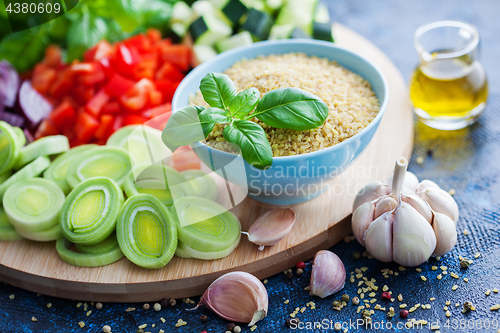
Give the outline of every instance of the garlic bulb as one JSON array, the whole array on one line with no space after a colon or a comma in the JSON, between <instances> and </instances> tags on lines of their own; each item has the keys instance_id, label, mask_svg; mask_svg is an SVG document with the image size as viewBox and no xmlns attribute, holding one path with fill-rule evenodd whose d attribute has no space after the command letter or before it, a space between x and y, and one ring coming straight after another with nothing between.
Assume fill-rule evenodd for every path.
<instances>
[{"instance_id":1,"label":"garlic bulb","mask_svg":"<svg viewBox=\"0 0 500 333\"><path fill-rule=\"evenodd\" d=\"M346 272L343 264L339 257L331 251L323 250L317 252L314 258L313 263L310 281L310 294L319 296L319 297L324 298L333 294L343 288L346 277Z\"/></svg>"},{"instance_id":2,"label":"garlic bulb","mask_svg":"<svg viewBox=\"0 0 500 333\"><path fill-rule=\"evenodd\" d=\"M417 266L424 262L432 255L443 255L450 251L456 243L457 234L455 224L458 219L458 206L452 197L432 181L426 180L419 183L416 176L406 171L408 163L406 159L402 157L397 160L394 173L387 181L391 183L375 182L369 184L357 195L353 205L352 226L353 232L357 240L366 247L369 253L378 260L385 262L394 261L404 266ZM389 189L391 193L384 193Z\"/></svg>"},{"instance_id":3,"label":"garlic bulb","mask_svg":"<svg viewBox=\"0 0 500 333\"><path fill-rule=\"evenodd\" d=\"M295 221L295 212L289 208L275 208L268 211L262 215L253 223L248 232L241 232L244 234L248 235L249 241L258 245L259 245L259 250L263 250L265 246L271 246L282 240L291 230Z\"/></svg>"},{"instance_id":4,"label":"garlic bulb","mask_svg":"<svg viewBox=\"0 0 500 333\"><path fill-rule=\"evenodd\" d=\"M215 280L206 290L197 306L193 310L200 306L204 305L221 317L230 321L249 323L248 326L252 326L267 315L268 307L268 296L267 291L261 281L251 274L244 272L236 271L224 275Z\"/></svg>"}]
</instances>

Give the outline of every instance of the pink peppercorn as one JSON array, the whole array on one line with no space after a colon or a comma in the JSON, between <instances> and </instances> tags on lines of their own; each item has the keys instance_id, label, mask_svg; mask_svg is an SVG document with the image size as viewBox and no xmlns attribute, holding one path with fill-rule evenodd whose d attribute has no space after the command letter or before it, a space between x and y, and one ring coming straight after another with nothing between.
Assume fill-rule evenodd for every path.
<instances>
[{"instance_id":1,"label":"pink peppercorn","mask_svg":"<svg viewBox=\"0 0 500 333\"><path fill-rule=\"evenodd\" d=\"M408 310L401 310L400 313L400 317L402 318L406 318L408 316L409 312Z\"/></svg>"},{"instance_id":2,"label":"pink peppercorn","mask_svg":"<svg viewBox=\"0 0 500 333\"><path fill-rule=\"evenodd\" d=\"M383 292L382 295L382 299L386 300L390 300L391 298L391 294L388 292Z\"/></svg>"},{"instance_id":3,"label":"pink peppercorn","mask_svg":"<svg viewBox=\"0 0 500 333\"><path fill-rule=\"evenodd\" d=\"M301 269L304 270L305 268L305 263L302 261L301 261L297 263L296 266L297 269Z\"/></svg>"}]
</instances>

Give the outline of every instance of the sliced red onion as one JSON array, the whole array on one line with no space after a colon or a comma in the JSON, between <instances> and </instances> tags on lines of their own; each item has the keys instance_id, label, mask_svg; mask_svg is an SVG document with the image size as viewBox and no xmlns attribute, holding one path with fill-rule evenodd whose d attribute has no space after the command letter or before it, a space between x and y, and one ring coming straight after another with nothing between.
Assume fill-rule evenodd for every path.
<instances>
[{"instance_id":1,"label":"sliced red onion","mask_svg":"<svg viewBox=\"0 0 500 333\"><path fill-rule=\"evenodd\" d=\"M8 112L4 110L5 111L0 111L0 120L4 121L8 123L13 126L22 128L25 123L25 121L23 117L13 113Z\"/></svg>"},{"instance_id":2,"label":"sliced red onion","mask_svg":"<svg viewBox=\"0 0 500 333\"><path fill-rule=\"evenodd\" d=\"M15 68L6 60L2 60L0 63L0 96L3 93L5 99L3 104L7 107L12 108L15 104L20 82L19 76ZM0 98L0 106L1 104L1 96ZM0 109L3 110L3 107Z\"/></svg>"},{"instance_id":3,"label":"sliced red onion","mask_svg":"<svg viewBox=\"0 0 500 333\"><path fill-rule=\"evenodd\" d=\"M28 121L32 127L36 126L42 120L48 117L52 109L52 105L39 93L32 87L30 81L24 81L19 91L19 103L21 110Z\"/></svg>"}]
</instances>

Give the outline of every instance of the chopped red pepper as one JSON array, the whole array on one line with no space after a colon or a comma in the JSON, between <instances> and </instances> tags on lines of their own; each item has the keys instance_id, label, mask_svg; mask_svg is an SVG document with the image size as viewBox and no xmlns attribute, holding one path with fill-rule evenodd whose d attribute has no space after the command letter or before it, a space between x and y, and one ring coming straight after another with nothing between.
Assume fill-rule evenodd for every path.
<instances>
[{"instance_id":1,"label":"chopped red pepper","mask_svg":"<svg viewBox=\"0 0 500 333\"><path fill-rule=\"evenodd\" d=\"M117 114L121 112L121 108L119 103L116 101L112 101L105 105L101 111L101 114Z\"/></svg>"},{"instance_id":2,"label":"chopped red pepper","mask_svg":"<svg viewBox=\"0 0 500 333\"><path fill-rule=\"evenodd\" d=\"M97 119L85 112L80 112L77 119L74 129L77 139L84 143L90 142L90 140L95 134L99 127L99 123Z\"/></svg>"},{"instance_id":3,"label":"chopped red pepper","mask_svg":"<svg viewBox=\"0 0 500 333\"><path fill-rule=\"evenodd\" d=\"M165 62L156 73L156 80L168 80L173 82L180 81L183 79L184 75L179 69L172 64L168 62Z\"/></svg>"},{"instance_id":4,"label":"chopped red pepper","mask_svg":"<svg viewBox=\"0 0 500 333\"><path fill-rule=\"evenodd\" d=\"M110 97L109 96L106 92L104 88L99 91L89 100L85 106L85 111L89 113L91 115L96 118L98 117L102 109L108 102Z\"/></svg>"},{"instance_id":5,"label":"chopped red pepper","mask_svg":"<svg viewBox=\"0 0 500 333\"><path fill-rule=\"evenodd\" d=\"M72 126L76 119L76 112L72 105L67 101L63 101L60 105L53 110L49 116L50 119L55 126L61 131L66 127Z\"/></svg>"},{"instance_id":6,"label":"chopped red pepper","mask_svg":"<svg viewBox=\"0 0 500 333\"><path fill-rule=\"evenodd\" d=\"M122 96L129 90L134 86L135 82L124 77L118 74L114 74L108 82L105 88L108 95L118 98Z\"/></svg>"},{"instance_id":7,"label":"chopped red pepper","mask_svg":"<svg viewBox=\"0 0 500 333\"><path fill-rule=\"evenodd\" d=\"M100 118L100 123L99 127L95 133L94 137L99 140L106 140L111 134L113 130L114 118L112 115L102 115Z\"/></svg>"}]
</instances>

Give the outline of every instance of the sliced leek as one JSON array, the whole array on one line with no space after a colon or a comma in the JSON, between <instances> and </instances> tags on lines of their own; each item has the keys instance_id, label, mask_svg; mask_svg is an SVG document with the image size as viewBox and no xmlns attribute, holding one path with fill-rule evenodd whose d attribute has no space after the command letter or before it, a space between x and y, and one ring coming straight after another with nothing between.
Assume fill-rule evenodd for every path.
<instances>
[{"instance_id":1,"label":"sliced leek","mask_svg":"<svg viewBox=\"0 0 500 333\"><path fill-rule=\"evenodd\" d=\"M196 196L206 198L210 200L216 200L218 196L218 189L214 179L204 172L200 170L193 169L180 172L188 181L194 191L193 195Z\"/></svg>"},{"instance_id":2,"label":"sliced leek","mask_svg":"<svg viewBox=\"0 0 500 333\"><path fill-rule=\"evenodd\" d=\"M14 226L12 225L11 225L5 212L3 206L0 205L0 241L10 241L22 239L23 237L19 235L16 231Z\"/></svg>"},{"instance_id":3,"label":"sliced leek","mask_svg":"<svg viewBox=\"0 0 500 333\"><path fill-rule=\"evenodd\" d=\"M5 193L10 186L15 183L21 180L28 179L40 175L43 171L49 167L50 163L50 159L45 156L40 156L30 163L14 174L0 185L0 200L3 199Z\"/></svg>"},{"instance_id":4,"label":"sliced leek","mask_svg":"<svg viewBox=\"0 0 500 333\"><path fill-rule=\"evenodd\" d=\"M240 238L242 237L238 237L236 241L232 245L226 249L220 251L208 252L204 252L198 251L188 246L182 242L178 240L178 245L176 250L175 255L182 258L193 258L207 260L213 260L222 258L227 256L235 250L239 244Z\"/></svg>"},{"instance_id":5,"label":"sliced leek","mask_svg":"<svg viewBox=\"0 0 500 333\"><path fill-rule=\"evenodd\" d=\"M117 238L115 233L112 233L111 235L102 241L96 244L90 245L78 244L74 244L77 251L81 253L97 254L101 253L106 252L118 246L119 246L118 243Z\"/></svg>"},{"instance_id":6,"label":"sliced leek","mask_svg":"<svg viewBox=\"0 0 500 333\"><path fill-rule=\"evenodd\" d=\"M178 232L178 237L181 245L179 254L201 259L209 259L221 258L230 254L237 246L239 242L241 230L241 226L239 221L236 216L218 204L208 199L197 197L183 197L174 202L171 211L177 224Z\"/></svg>"},{"instance_id":7,"label":"sliced leek","mask_svg":"<svg viewBox=\"0 0 500 333\"><path fill-rule=\"evenodd\" d=\"M97 267L107 265L115 262L124 257L117 243L115 237L115 244L111 247L96 253L89 253L77 252L70 250L71 242L65 238L57 239L56 245L56 249L61 259L71 265L83 267ZM97 248L100 248L99 244L93 245ZM102 242L108 242L106 239ZM115 235L111 235L110 238L114 236Z\"/></svg>"},{"instance_id":8,"label":"sliced leek","mask_svg":"<svg viewBox=\"0 0 500 333\"><path fill-rule=\"evenodd\" d=\"M0 174L0 185L6 181L12 174L12 171L10 170L6 171L4 173Z\"/></svg>"},{"instance_id":9,"label":"sliced leek","mask_svg":"<svg viewBox=\"0 0 500 333\"><path fill-rule=\"evenodd\" d=\"M151 269L160 268L166 265L170 261L174 254L177 246L177 235L176 224L172 216L160 200L149 194L138 194L128 199L123 206L119 215L116 228L118 242L122 251L129 260L141 267Z\"/></svg>"},{"instance_id":10,"label":"sliced leek","mask_svg":"<svg viewBox=\"0 0 500 333\"><path fill-rule=\"evenodd\" d=\"M166 206L171 206L175 200L181 197L189 195L193 195L193 189L187 182L186 178L176 170L163 164L157 164L149 165L144 163L133 168L127 177L124 183L125 194L129 197L139 194L150 194L156 197Z\"/></svg>"},{"instance_id":11,"label":"sliced leek","mask_svg":"<svg viewBox=\"0 0 500 333\"><path fill-rule=\"evenodd\" d=\"M1 174L12 169L16 163L18 159L20 151L24 144L26 140L23 133L22 137L17 129L4 121L0 121L0 174Z\"/></svg>"},{"instance_id":12,"label":"sliced leek","mask_svg":"<svg viewBox=\"0 0 500 333\"><path fill-rule=\"evenodd\" d=\"M37 232L32 232L26 231L22 229L17 228L16 231L23 237L30 240L42 242L51 241L59 239L63 237L62 234L59 224L58 224L48 229Z\"/></svg>"},{"instance_id":13,"label":"sliced leek","mask_svg":"<svg viewBox=\"0 0 500 333\"><path fill-rule=\"evenodd\" d=\"M121 128L110 136L106 144L108 146L112 146L124 148L129 153L131 160L133 166L146 163L151 164L169 157L171 154L170 150L164 145L161 139L161 131L158 130L145 125L130 125Z\"/></svg>"},{"instance_id":14,"label":"sliced leek","mask_svg":"<svg viewBox=\"0 0 500 333\"><path fill-rule=\"evenodd\" d=\"M70 147L69 142L66 136L62 135L55 135L41 138L29 144L21 149L19 156L16 162L15 169L18 169L40 156L45 156L59 154L68 151Z\"/></svg>"},{"instance_id":15,"label":"sliced leek","mask_svg":"<svg viewBox=\"0 0 500 333\"><path fill-rule=\"evenodd\" d=\"M99 243L108 237L115 229L117 217L124 200L123 193L117 184L109 178L103 177L96 177L84 181L77 186L73 190L68 196L62 208L59 220L64 237L73 243L90 245Z\"/></svg>"},{"instance_id":16,"label":"sliced leek","mask_svg":"<svg viewBox=\"0 0 500 333\"><path fill-rule=\"evenodd\" d=\"M49 180L41 178L32 178L19 181L7 189L3 198L3 206L11 224L15 226L16 230L23 236L22 230L28 233L35 233L46 230L55 226L59 223L59 215L65 199L64 193L55 183Z\"/></svg>"},{"instance_id":17,"label":"sliced leek","mask_svg":"<svg viewBox=\"0 0 500 333\"><path fill-rule=\"evenodd\" d=\"M79 155L89 150L98 146L94 144L88 144L75 147L54 159L48 169L43 173L43 177L51 180L55 182L63 191L67 195L71 190L70 186L66 179L67 172L69 164L75 160L75 159L79 159Z\"/></svg>"},{"instance_id":18,"label":"sliced leek","mask_svg":"<svg viewBox=\"0 0 500 333\"><path fill-rule=\"evenodd\" d=\"M102 146L101 147L93 148L86 151L81 154L69 164L66 177L69 184L72 188L74 188L83 181L95 177L106 177L111 179L121 187L126 177L129 173L131 169L130 159L127 152L123 148Z\"/></svg>"}]
</instances>

